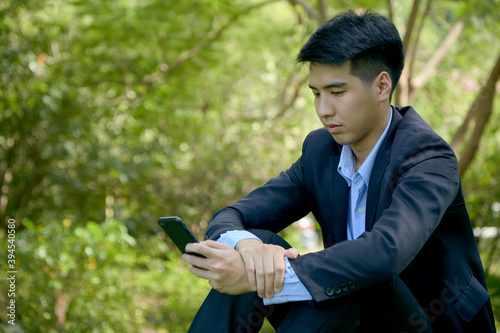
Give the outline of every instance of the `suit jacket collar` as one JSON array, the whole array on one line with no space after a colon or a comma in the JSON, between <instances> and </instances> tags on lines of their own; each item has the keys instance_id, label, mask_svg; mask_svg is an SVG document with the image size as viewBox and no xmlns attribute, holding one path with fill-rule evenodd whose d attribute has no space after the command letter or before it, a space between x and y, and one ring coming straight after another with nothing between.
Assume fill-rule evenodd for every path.
<instances>
[{"instance_id":1,"label":"suit jacket collar","mask_svg":"<svg viewBox=\"0 0 500 333\"><path fill-rule=\"evenodd\" d=\"M331 205L330 214L331 221L337 221L324 240L325 246L329 246L347 239L347 220L349 197L349 188L345 179L338 173L337 168L340 160L341 146L335 144L335 148L334 153L330 160L329 176L330 175L329 187L330 201ZM391 124L377 155L370 178L368 189L366 208L365 228L366 232L371 230L375 221L380 190L381 188L381 182L389 162L390 154L397 128L406 110L406 109L399 110L398 108L392 107L393 114Z\"/></svg>"},{"instance_id":2,"label":"suit jacket collar","mask_svg":"<svg viewBox=\"0 0 500 333\"><path fill-rule=\"evenodd\" d=\"M396 108L392 107L393 116L392 121L385 139L383 141L376 158L372 171L368 188L366 207L365 230L369 232L372 228L375 221L381 185L381 183L390 159L390 154L397 128L402 118L402 116Z\"/></svg>"}]
</instances>

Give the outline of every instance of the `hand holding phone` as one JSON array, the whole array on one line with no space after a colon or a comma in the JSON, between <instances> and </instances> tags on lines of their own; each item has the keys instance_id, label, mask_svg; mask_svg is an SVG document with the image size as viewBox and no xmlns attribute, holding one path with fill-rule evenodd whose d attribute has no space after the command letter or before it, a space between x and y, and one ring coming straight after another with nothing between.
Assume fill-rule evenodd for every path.
<instances>
[{"instance_id":1,"label":"hand holding phone","mask_svg":"<svg viewBox=\"0 0 500 333\"><path fill-rule=\"evenodd\" d=\"M179 250L183 253L194 255L200 257L204 258L206 257L198 253L188 252L185 251L185 246L189 243L195 243L199 241L196 238L184 223L179 217L174 216L172 217L160 217L158 221L159 224L166 233L172 240Z\"/></svg>"}]
</instances>

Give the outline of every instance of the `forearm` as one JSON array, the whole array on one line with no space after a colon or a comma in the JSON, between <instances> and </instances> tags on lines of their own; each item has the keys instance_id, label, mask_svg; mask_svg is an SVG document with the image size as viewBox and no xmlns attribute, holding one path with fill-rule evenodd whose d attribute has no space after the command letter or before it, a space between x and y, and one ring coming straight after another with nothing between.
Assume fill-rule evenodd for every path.
<instances>
[{"instance_id":1,"label":"forearm","mask_svg":"<svg viewBox=\"0 0 500 333\"><path fill-rule=\"evenodd\" d=\"M217 212L213 217L207 228L206 233L206 239L218 240L221 235L227 232L237 230L246 230L242 222L242 218L238 211L230 207L227 207Z\"/></svg>"}]
</instances>

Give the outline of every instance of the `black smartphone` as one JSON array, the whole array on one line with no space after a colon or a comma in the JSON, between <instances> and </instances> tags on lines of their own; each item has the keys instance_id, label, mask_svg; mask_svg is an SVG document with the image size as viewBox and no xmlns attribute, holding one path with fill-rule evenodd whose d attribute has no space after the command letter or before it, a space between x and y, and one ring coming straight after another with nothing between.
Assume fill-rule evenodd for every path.
<instances>
[{"instance_id":1,"label":"black smartphone","mask_svg":"<svg viewBox=\"0 0 500 333\"><path fill-rule=\"evenodd\" d=\"M158 223L182 253L186 253L194 255L205 258L203 255L197 253L185 252L185 246L189 243L195 243L199 241L197 239L179 217L174 216L172 217L159 217Z\"/></svg>"}]
</instances>

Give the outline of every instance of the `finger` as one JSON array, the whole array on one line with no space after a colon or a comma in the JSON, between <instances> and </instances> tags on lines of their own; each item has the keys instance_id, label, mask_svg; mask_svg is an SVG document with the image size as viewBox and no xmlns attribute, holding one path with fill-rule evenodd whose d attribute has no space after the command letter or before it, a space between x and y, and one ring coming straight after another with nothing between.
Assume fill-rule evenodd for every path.
<instances>
[{"instance_id":1,"label":"finger","mask_svg":"<svg viewBox=\"0 0 500 333\"><path fill-rule=\"evenodd\" d=\"M290 249L285 250L285 252L284 256L290 259L296 259L298 256L298 250L294 248L290 248Z\"/></svg>"},{"instance_id":2,"label":"finger","mask_svg":"<svg viewBox=\"0 0 500 333\"><path fill-rule=\"evenodd\" d=\"M242 255L245 265L246 272L247 274L247 279L253 291L257 290L257 286L255 272L255 264L253 258L249 258L246 260Z\"/></svg>"},{"instance_id":3,"label":"finger","mask_svg":"<svg viewBox=\"0 0 500 333\"><path fill-rule=\"evenodd\" d=\"M203 246L200 246L200 243L188 243L185 247L185 252L192 253L201 253Z\"/></svg>"},{"instance_id":4,"label":"finger","mask_svg":"<svg viewBox=\"0 0 500 333\"><path fill-rule=\"evenodd\" d=\"M188 243L185 248L186 253L187 252L192 252L201 254L208 258L209 257L211 257L215 255L216 251L220 250L224 250L233 249L230 245L210 240L206 241L197 243Z\"/></svg>"},{"instance_id":5,"label":"finger","mask_svg":"<svg viewBox=\"0 0 500 333\"><path fill-rule=\"evenodd\" d=\"M274 286L274 292L277 293L281 291L284 279L285 273L285 261L283 256L276 256L275 259L274 264L275 268L274 283L273 288Z\"/></svg>"},{"instance_id":6,"label":"finger","mask_svg":"<svg viewBox=\"0 0 500 333\"><path fill-rule=\"evenodd\" d=\"M212 272L211 272L208 270L193 266L189 266L189 268L188 268L191 273L200 278L201 278L209 280L212 278Z\"/></svg>"},{"instance_id":7,"label":"finger","mask_svg":"<svg viewBox=\"0 0 500 333\"><path fill-rule=\"evenodd\" d=\"M210 248L215 249L224 250L228 249L232 249L233 248L229 245L221 242L211 240L207 240L202 242L201 242L198 244L204 245Z\"/></svg>"},{"instance_id":8,"label":"finger","mask_svg":"<svg viewBox=\"0 0 500 333\"><path fill-rule=\"evenodd\" d=\"M205 270L208 270L209 266L207 259L199 257L195 255L187 254L187 253L182 255L181 259L187 263L197 268Z\"/></svg>"},{"instance_id":9,"label":"finger","mask_svg":"<svg viewBox=\"0 0 500 333\"><path fill-rule=\"evenodd\" d=\"M265 283L265 273L263 261L263 257L257 256L254 261L255 265L255 271L256 287L259 297L263 298L266 296Z\"/></svg>"},{"instance_id":10,"label":"finger","mask_svg":"<svg viewBox=\"0 0 500 333\"><path fill-rule=\"evenodd\" d=\"M247 279L252 290L256 291L257 290L256 267L255 261L258 256L253 251L249 251L249 249L244 249L241 251L239 251L239 253L244 262Z\"/></svg>"},{"instance_id":11,"label":"finger","mask_svg":"<svg viewBox=\"0 0 500 333\"><path fill-rule=\"evenodd\" d=\"M275 273L276 273L275 268L275 260L276 254L272 255L274 256L268 256L264 257L265 282L265 294L268 298L272 297L274 293Z\"/></svg>"}]
</instances>

